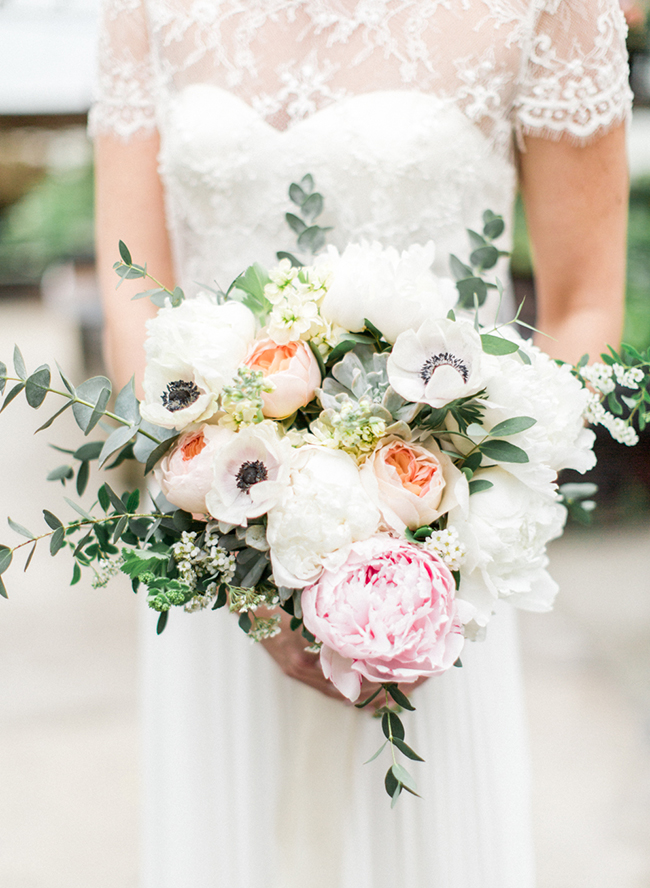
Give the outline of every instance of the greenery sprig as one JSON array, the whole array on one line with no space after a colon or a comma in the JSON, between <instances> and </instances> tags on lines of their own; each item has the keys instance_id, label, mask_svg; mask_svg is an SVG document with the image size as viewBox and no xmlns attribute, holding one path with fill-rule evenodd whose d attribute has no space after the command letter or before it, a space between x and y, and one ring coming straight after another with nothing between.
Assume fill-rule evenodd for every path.
<instances>
[{"instance_id":1,"label":"greenery sprig","mask_svg":"<svg viewBox=\"0 0 650 888\"><path fill-rule=\"evenodd\" d=\"M395 805L402 791L405 790L414 796L419 796L414 778L398 760L396 752L400 752L412 761L425 762L405 741L405 730L398 713L403 710L416 711L414 707L407 696L401 691L396 683L382 683L381 687L362 702L355 704L357 708L363 708L371 703L383 691L385 695L385 704L375 710L375 716L381 719L382 730L386 739L374 755L365 764L374 761L383 751L386 746L390 747L392 763L386 773L384 781L385 790L392 799L391 808ZM389 705L389 695L396 705Z\"/></svg>"}]
</instances>

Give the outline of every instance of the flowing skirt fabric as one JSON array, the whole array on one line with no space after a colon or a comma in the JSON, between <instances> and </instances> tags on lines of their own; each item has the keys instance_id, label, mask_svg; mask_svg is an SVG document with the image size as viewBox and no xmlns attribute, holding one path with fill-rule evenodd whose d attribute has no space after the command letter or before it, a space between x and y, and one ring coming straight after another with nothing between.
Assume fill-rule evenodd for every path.
<instances>
[{"instance_id":1,"label":"flowing skirt fabric","mask_svg":"<svg viewBox=\"0 0 650 888\"><path fill-rule=\"evenodd\" d=\"M427 762L407 762L423 799L404 794L392 811L382 778L391 761L387 748L374 762L364 765L384 740L379 722L368 713L334 701L284 676L262 647L251 644L228 613L172 614L166 632L157 637L153 613L143 617L144 783L144 856L142 888L361 888L530 888L534 885L529 810L529 778L514 614L506 605L490 624L487 642L466 644L462 667L430 679L411 696L417 712L403 714L407 741Z\"/></svg>"}]
</instances>

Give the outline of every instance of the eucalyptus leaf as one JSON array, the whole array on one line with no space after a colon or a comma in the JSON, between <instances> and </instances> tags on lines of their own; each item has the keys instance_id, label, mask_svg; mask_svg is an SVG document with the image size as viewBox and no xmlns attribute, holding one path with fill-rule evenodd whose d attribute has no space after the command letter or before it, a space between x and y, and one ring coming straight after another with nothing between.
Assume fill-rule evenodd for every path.
<instances>
[{"instance_id":1,"label":"eucalyptus leaf","mask_svg":"<svg viewBox=\"0 0 650 888\"><path fill-rule=\"evenodd\" d=\"M36 540L31 548L25 564L23 570L25 573L30 565L37 547L37 542Z\"/></svg>"},{"instance_id":2,"label":"eucalyptus leaf","mask_svg":"<svg viewBox=\"0 0 650 888\"><path fill-rule=\"evenodd\" d=\"M77 584L81 578L81 569L79 563L75 562L73 569L73 574L70 583L71 586Z\"/></svg>"},{"instance_id":3,"label":"eucalyptus leaf","mask_svg":"<svg viewBox=\"0 0 650 888\"><path fill-rule=\"evenodd\" d=\"M90 424L99 400L105 398L107 404L111 391L111 385L110 380L103 376L96 376L85 381L76 388L76 397L93 406L87 406L87 404L73 403L73 413L78 426L87 434L92 428ZM100 413L94 423L100 419L102 414ZM108 397L104 394L108 390Z\"/></svg>"},{"instance_id":4,"label":"eucalyptus leaf","mask_svg":"<svg viewBox=\"0 0 650 888\"><path fill-rule=\"evenodd\" d=\"M318 226L310 226L300 233L298 237L298 246L303 249L307 249L313 254L317 253L326 243L325 233L332 228L322 228Z\"/></svg>"},{"instance_id":5,"label":"eucalyptus leaf","mask_svg":"<svg viewBox=\"0 0 650 888\"><path fill-rule=\"evenodd\" d=\"M62 465L48 473L45 480L52 481L60 481L64 483L74 477L74 469L68 465Z\"/></svg>"},{"instance_id":6,"label":"eucalyptus leaf","mask_svg":"<svg viewBox=\"0 0 650 888\"><path fill-rule=\"evenodd\" d=\"M88 442L82 445L74 452L73 457L80 461L84 461L93 460L98 458L102 450L104 441L94 441L92 442Z\"/></svg>"},{"instance_id":7,"label":"eucalyptus leaf","mask_svg":"<svg viewBox=\"0 0 650 888\"><path fill-rule=\"evenodd\" d=\"M5 584L1 577L0 578L0 596L1 596L7 600L8 596Z\"/></svg>"},{"instance_id":8,"label":"eucalyptus leaf","mask_svg":"<svg viewBox=\"0 0 650 888\"><path fill-rule=\"evenodd\" d=\"M26 400L32 408L36 409L41 406L49 390L51 379L51 373L50 368L46 365L42 365L26 380L25 389Z\"/></svg>"},{"instance_id":9,"label":"eucalyptus leaf","mask_svg":"<svg viewBox=\"0 0 650 888\"><path fill-rule=\"evenodd\" d=\"M380 687L368 697L364 701L355 704L355 708L363 708L375 699L381 692L382 688Z\"/></svg>"},{"instance_id":10,"label":"eucalyptus leaf","mask_svg":"<svg viewBox=\"0 0 650 888\"><path fill-rule=\"evenodd\" d=\"M457 280L456 286L459 293L459 303L463 309L472 309L475 307L475 301L481 306L487 297L487 285L480 277L473 276L461 280Z\"/></svg>"},{"instance_id":11,"label":"eucalyptus leaf","mask_svg":"<svg viewBox=\"0 0 650 888\"><path fill-rule=\"evenodd\" d=\"M292 202L296 204L297 206L302 207L302 205L307 198L307 196L301 187L296 183L292 183L289 188L289 196Z\"/></svg>"},{"instance_id":12,"label":"eucalyptus leaf","mask_svg":"<svg viewBox=\"0 0 650 888\"><path fill-rule=\"evenodd\" d=\"M157 623L156 631L158 635L162 634L167 624L168 620L169 611L164 611L160 613Z\"/></svg>"},{"instance_id":13,"label":"eucalyptus leaf","mask_svg":"<svg viewBox=\"0 0 650 888\"><path fill-rule=\"evenodd\" d=\"M481 334L481 340L484 352L494 355L504 355L513 353L519 351L519 346L510 340L505 338L488 334Z\"/></svg>"},{"instance_id":14,"label":"eucalyptus leaf","mask_svg":"<svg viewBox=\"0 0 650 888\"><path fill-rule=\"evenodd\" d=\"M492 482L485 479L476 479L469 482L469 491L470 495L478 493L485 490L489 489L494 486Z\"/></svg>"},{"instance_id":15,"label":"eucalyptus leaf","mask_svg":"<svg viewBox=\"0 0 650 888\"><path fill-rule=\"evenodd\" d=\"M277 251L276 256L279 262L283 259L288 259L293 267L299 268L303 267L304 263L303 263L292 254L288 252L284 251Z\"/></svg>"},{"instance_id":16,"label":"eucalyptus leaf","mask_svg":"<svg viewBox=\"0 0 650 888\"><path fill-rule=\"evenodd\" d=\"M0 362L0 396L4 391L7 380L7 367L4 363Z\"/></svg>"},{"instance_id":17,"label":"eucalyptus leaf","mask_svg":"<svg viewBox=\"0 0 650 888\"><path fill-rule=\"evenodd\" d=\"M529 462L529 458L525 451L509 442L499 439L484 441L479 448L482 453L490 459L499 462L507 462L523 464Z\"/></svg>"},{"instance_id":18,"label":"eucalyptus leaf","mask_svg":"<svg viewBox=\"0 0 650 888\"><path fill-rule=\"evenodd\" d=\"M412 760L422 762L426 761L422 758L413 750L402 740L398 738L394 738L394 745L405 755Z\"/></svg>"},{"instance_id":19,"label":"eucalyptus leaf","mask_svg":"<svg viewBox=\"0 0 650 888\"><path fill-rule=\"evenodd\" d=\"M487 270L493 268L496 264L499 258L499 252L493 245L485 245L474 250L471 254L470 261L473 265L478 267L482 270Z\"/></svg>"},{"instance_id":20,"label":"eucalyptus leaf","mask_svg":"<svg viewBox=\"0 0 650 888\"><path fill-rule=\"evenodd\" d=\"M172 437L165 440L151 450L147 458L145 466L145 474L151 472L157 463L173 445L180 435L174 434Z\"/></svg>"},{"instance_id":21,"label":"eucalyptus leaf","mask_svg":"<svg viewBox=\"0 0 650 888\"><path fill-rule=\"evenodd\" d=\"M131 423L136 424L140 421L140 416L139 403L135 393L135 389L134 376L129 381L120 391L116 397L114 411L117 415Z\"/></svg>"},{"instance_id":22,"label":"eucalyptus leaf","mask_svg":"<svg viewBox=\"0 0 650 888\"><path fill-rule=\"evenodd\" d=\"M314 342L310 340L308 344L315 358L318 365L321 376L321 380L324 380L326 375L326 368L325 363L323 357Z\"/></svg>"},{"instance_id":23,"label":"eucalyptus leaf","mask_svg":"<svg viewBox=\"0 0 650 888\"><path fill-rule=\"evenodd\" d=\"M45 430L50 427L55 420L69 408L71 407L73 402L69 400L54 414L42 425L35 431L38 432Z\"/></svg>"},{"instance_id":24,"label":"eucalyptus leaf","mask_svg":"<svg viewBox=\"0 0 650 888\"><path fill-rule=\"evenodd\" d=\"M241 628L247 635L252 627L252 622L249 613L245 612L240 615L238 622L240 628Z\"/></svg>"},{"instance_id":25,"label":"eucalyptus leaf","mask_svg":"<svg viewBox=\"0 0 650 888\"><path fill-rule=\"evenodd\" d=\"M121 266L114 269L121 279L117 286L124 280L142 278L146 277L146 271L144 268L137 266L129 266L131 267Z\"/></svg>"},{"instance_id":26,"label":"eucalyptus leaf","mask_svg":"<svg viewBox=\"0 0 650 888\"><path fill-rule=\"evenodd\" d=\"M528 365L532 363L530 357L525 350L519 347L518 353L522 362Z\"/></svg>"},{"instance_id":27,"label":"eucalyptus leaf","mask_svg":"<svg viewBox=\"0 0 650 888\"><path fill-rule=\"evenodd\" d=\"M115 510L120 514L124 514L126 510L125 506L122 500L117 495L113 490L107 482L103 486L104 490L108 497Z\"/></svg>"},{"instance_id":28,"label":"eucalyptus leaf","mask_svg":"<svg viewBox=\"0 0 650 888\"><path fill-rule=\"evenodd\" d=\"M59 373L61 379L69 393L74 396L75 392L75 389L71 382L69 381L57 362L57 369Z\"/></svg>"},{"instance_id":29,"label":"eucalyptus leaf","mask_svg":"<svg viewBox=\"0 0 650 888\"><path fill-rule=\"evenodd\" d=\"M43 510L43 515L46 522L51 529L56 529L63 526L63 524L53 513L46 509Z\"/></svg>"},{"instance_id":30,"label":"eucalyptus leaf","mask_svg":"<svg viewBox=\"0 0 650 888\"><path fill-rule=\"evenodd\" d=\"M411 703L408 697L401 691L397 685L391 683L386 686L387 691L396 703L403 708L409 711L415 711L415 707Z\"/></svg>"},{"instance_id":31,"label":"eucalyptus leaf","mask_svg":"<svg viewBox=\"0 0 650 888\"><path fill-rule=\"evenodd\" d=\"M387 739L390 739L391 731L393 737L399 737L400 739L404 739L405 734L403 725L399 717L393 712L385 712L382 717L382 730Z\"/></svg>"},{"instance_id":32,"label":"eucalyptus leaf","mask_svg":"<svg viewBox=\"0 0 650 888\"><path fill-rule=\"evenodd\" d=\"M385 776L384 782L386 791L391 798L393 798L393 804L401 791L401 784L395 777L392 771L392 768L389 768Z\"/></svg>"},{"instance_id":33,"label":"eucalyptus leaf","mask_svg":"<svg viewBox=\"0 0 650 888\"><path fill-rule=\"evenodd\" d=\"M120 240L118 246L120 256L122 260L125 264L129 266L133 264L131 255L129 250L125 244L122 240Z\"/></svg>"},{"instance_id":34,"label":"eucalyptus leaf","mask_svg":"<svg viewBox=\"0 0 650 888\"><path fill-rule=\"evenodd\" d=\"M385 740L383 744L380 747L364 764L368 764L375 760L383 751L385 747L389 740Z\"/></svg>"},{"instance_id":35,"label":"eucalyptus leaf","mask_svg":"<svg viewBox=\"0 0 650 888\"><path fill-rule=\"evenodd\" d=\"M67 497L64 497L65 501L82 517L87 520L94 521L93 516L80 505L74 501Z\"/></svg>"},{"instance_id":36,"label":"eucalyptus leaf","mask_svg":"<svg viewBox=\"0 0 650 888\"><path fill-rule=\"evenodd\" d=\"M86 427L85 434L88 435L99 422L105 414L107 405L111 395L111 387L106 387L100 394L95 407L91 414L90 418Z\"/></svg>"},{"instance_id":37,"label":"eucalyptus leaf","mask_svg":"<svg viewBox=\"0 0 650 888\"><path fill-rule=\"evenodd\" d=\"M8 523L12 530L28 539L34 539L35 535L30 531L23 526L14 521L8 516Z\"/></svg>"},{"instance_id":38,"label":"eucalyptus leaf","mask_svg":"<svg viewBox=\"0 0 650 888\"><path fill-rule=\"evenodd\" d=\"M106 485L104 484L98 489L98 500L100 505L104 512L107 512L111 503L109 495L106 489Z\"/></svg>"},{"instance_id":39,"label":"eucalyptus leaf","mask_svg":"<svg viewBox=\"0 0 650 888\"><path fill-rule=\"evenodd\" d=\"M55 530L50 540L50 554L53 556L65 545L65 536L63 526Z\"/></svg>"},{"instance_id":40,"label":"eucalyptus leaf","mask_svg":"<svg viewBox=\"0 0 650 888\"><path fill-rule=\"evenodd\" d=\"M301 179L300 184L301 188L308 194L312 193L314 186L314 179L312 175L308 173Z\"/></svg>"},{"instance_id":41,"label":"eucalyptus leaf","mask_svg":"<svg viewBox=\"0 0 650 888\"><path fill-rule=\"evenodd\" d=\"M25 387L25 382L19 382L9 391L5 398L0 412L4 411L4 410L8 405L12 401L22 392Z\"/></svg>"},{"instance_id":42,"label":"eucalyptus leaf","mask_svg":"<svg viewBox=\"0 0 650 888\"><path fill-rule=\"evenodd\" d=\"M82 461L77 472L76 486L77 494L81 497L85 493L90 475L90 465L88 461Z\"/></svg>"},{"instance_id":43,"label":"eucalyptus leaf","mask_svg":"<svg viewBox=\"0 0 650 888\"><path fill-rule=\"evenodd\" d=\"M483 229L483 233L486 238L492 241L502 235L505 229L505 223L502 217L493 215L491 218L485 219L485 214L484 217L485 223Z\"/></svg>"},{"instance_id":44,"label":"eucalyptus leaf","mask_svg":"<svg viewBox=\"0 0 650 888\"><path fill-rule=\"evenodd\" d=\"M416 795L416 784L414 779L404 767L398 763L394 763L391 769L395 778L407 789Z\"/></svg>"},{"instance_id":45,"label":"eucalyptus leaf","mask_svg":"<svg viewBox=\"0 0 650 888\"><path fill-rule=\"evenodd\" d=\"M13 556L12 550L8 547L4 545L0 545L0 575L4 573L10 565L12 560Z\"/></svg>"},{"instance_id":46,"label":"eucalyptus leaf","mask_svg":"<svg viewBox=\"0 0 650 888\"><path fill-rule=\"evenodd\" d=\"M490 429L489 434L493 437L505 437L522 432L530 428L538 422L535 418L527 416L518 416L502 421Z\"/></svg>"},{"instance_id":47,"label":"eucalyptus leaf","mask_svg":"<svg viewBox=\"0 0 650 888\"><path fill-rule=\"evenodd\" d=\"M451 254L449 260L450 269L453 276L457 281L472 277L473 275L473 269L459 260L455 255Z\"/></svg>"},{"instance_id":48,"label":"eucalyptus leaf","mask_svg":"<svg viewBox=\"0 0 650 888\"><path fill-rule=\"evenodd\" d=\"M25 363L21 352L17 344L14 349L13 359L14 367L17 376L24 381L27 376Z\"/></svg>"},{"instance_id":49,"label":"eucalyptus leaf","mask_svg":"<svg viewBox=\"0 0 650 888\"><path fill-rule=\"evenodd\" d=\"M118 521L113 534L113 542L116 543L120 538L126 529L128 524L128 520L127 516L123 515Z\"/></svg>"},{"instance_id":50,"label":"eucalyptus leaf","mask_svg":"<svg viewBox=\"0 0 650 888\"><path fill-rule=\"evenodd\" d=\"M302 205L301 210L303 216L310 221L312 221L322 212L324 204L322 194L315 192L310 195L306 199Z\"/></svg>"},{"instance_id":51,"label":"eucalyptus leaf","mask_svg":"<svg viewBox=\"0 0 650 888\"><path fill-rule=\"evenodd\" d=\"M476 249L481 247L486 246L486 241L483 235L476 232L470 229L466 229L468 236L469 234L470 243L473 249Z\"/></svg>"},{"instance_id":52,"label":"eucalyptus leaf","mask_svg":"<svg viewBox=\"0 0 650 888\"><path fill-rule=\"evenodd\" d=\"M111 455L123 447L134 438L138 431L137 425L131 427L125 426L121 426L114 430L106 440L103 445L99 454L99 467L101 468Z\"/></svg>"},{"instance_id":53,"label":"eucalyptus leaf","mask_svg":"<svg viewBox=\"0 0 650 888\"><path fill-rule=\"evenodd\" d=\"M347 353L351 351L355 347L356 343L355 341L346 337L339 342L330 353L327 360L327 364L330 366L337 362L340 359Z\"/></svg>"},{"instance_id":54,"label":"eucalyptus leaf","mask_svg":"<svg viewBox=\"0 0 650 888\"><path fill-rule=\"evenodd\" d=\"M475 451L465 458L463 465L470 469L474 472L480 467L482 459L482 455L479 451Z\"/></svg>"},{"instance_id":55,"label":"eucalyptus leaf","mask_svg":"<svg viewBox=\"0 0 650 888\"><path fill-rule=\"evenodd\" d=\"M296 215L292 213L286 213L285 216L286 221L290 228L298 235L305 231L308 227L306 223Z\"/></svg>"},{"instance_id":56,"label":"eucalyptus leaf","mask_svg":"<svg viewBox=\"0 0 650 888\"><path fill-rule=\"evenodd\" d=\"M153 300L154 297L161 296L164 298L166 294L166 290L160 287L156 287L138 293L131 298L131 301L135 301L146 298L149 298Z\"/></svg>"}]
</instances>

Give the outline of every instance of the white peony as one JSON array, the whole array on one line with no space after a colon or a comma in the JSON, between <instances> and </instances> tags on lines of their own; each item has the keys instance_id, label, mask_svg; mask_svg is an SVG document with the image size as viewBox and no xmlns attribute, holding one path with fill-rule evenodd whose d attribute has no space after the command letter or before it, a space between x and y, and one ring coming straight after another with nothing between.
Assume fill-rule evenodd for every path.
<instances>
[{"instance_id":1,"label":"white peony","mask_svg":"<svg viewBox=\"0 0 650 888\"><path fill-rule=\"evenodd\" d=\"M511 417L526 416L535 419L536 423L526 430L507 437L507 441L524 450L530 459L528 463L501 462L502 468L519 478L532 488L544 493L562 469L570 468L582 473L592 468L596 462L593 446L595 434L584 426L583 416L590 394L572 374L568 365L560 365L539 349L525 342L525 348L532 364L525 364L517 355L486 358L494 369L486 384L488 402L481 425L486 431ZM454 434L454 446L464 453L473 445ZM471 436L476 444L483 439L479 434Z\"/></svg>"},{"instance_id":2,"label":"white peony","mask_svg":"<svg viewBox=\"0 0 650 888\"><path fill-rule=\"evenodd\" d=\"M354 542L367 539L374 534L379 525L380 513L362 488L356 463L347 453L309 445L294 451L290 477L290 484L282 501L268 512L267 538L270 545L274 579L278 585L294 588L301 588L316 581L321 573L326 560L336 569L338 554L343 562L345 558L345 547Z\"/></svg>"},{"instance_id":3,"label":"white peony","mask_svg":"<svg viewBox=\"0 0 650 888\"><path fill-rule=\"evenodd\" d=\"M141 406L141 415L148 421L164 427L181 429L189 424L204 421L217 411L217 398L224 384L228 383L243 360L255 336L255 318L248 308L235 301L219 305L206 294L201 294L194 299L185 301L178 307L165 306L147 325L148 336L145 345L147 360L143 385L146 398Z\"/></svg>"},{"instance_id":4,"label":"white peony","mask_svg":"<svg viewBox=\"0 0 650 888\"><path fill-rule=\"evenodd\" d=\"M436 253L433 241L423 246L415 245L400 254L395 248L384 248L378 243L349 245L341 255L333 248L323 257L322 263L330 263L333 271L329 287L319 309L324 318L350 331L362 331L366 317L381 331L389 342L393 343L402 332L408 329L417 329L425 319L444 317L455 304L458 296L454 282L449 278L438 277L430 270Z\"/></svg>"},{"instance_id":5,"label":"white peony","mask_svg":"<svg viewBox=\"0 0 650 888\"><path fill-rule=\"evenodd\" d=\"M416 330L407 330L399 336L387 361L388 378L395 391L408 401L426 403L435 408L441 408L453 400L475 394L486 384L486 367L481 340L472 323L466 320L453 321L443 318L436 320L427 320Z\"/></svg>"},{"instance_id":6,"label":"white peony","mask_svg":"<svg viewBox=\"0 0 650 888\"><path fill-rule=\"evenodd\" d=\"M501 468L495 467L476 472L475 478L489 480L494 487L469 496L469 509L456 508L448 514L449 525L453 526L466 550L461 572L459 596L477 607L475 619L479 625L487 625L498 598L508 598L515 606L534 611L547 611L551 609L558 588L547 572L548 560L545 549L548 543L562 534L566 517L566 509L556 501L553 488L549 486L545 494L535 491Z\"/></svg>"},{"instance_id":7,"label":"white peony","mask_svg":"<svg viewBox=\"0 0 650 888\"><path fill-rule=\"evenodd\" d=\"M292 448L288 441L280 437L275 423L267 421L241 429L225 440L225 445L213 453L213 483L205 498L208 513L216 519L235 525L246 525L248 519L263 515L282 498L288 483Z\"/></svg>"}]
</instances>

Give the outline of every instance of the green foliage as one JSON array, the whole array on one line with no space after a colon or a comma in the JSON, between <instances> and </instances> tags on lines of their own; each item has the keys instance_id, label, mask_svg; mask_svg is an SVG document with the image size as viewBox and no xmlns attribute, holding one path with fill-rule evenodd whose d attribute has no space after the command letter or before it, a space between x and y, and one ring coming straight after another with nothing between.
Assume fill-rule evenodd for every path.
<instances>
[{"instance_id":1,"label":"green foliage","mask_svg":"<svg viewBox=\"0 0 650 888\"><path fill-rule=\"evenodd\" d=\"M289 188L289 197L298 209L298 214L289 212L285 214L285 219L288 225L297 236L297 244L300 250L306 251L313 255L320 251L326 243L326 234L332 227L321 227L315 223L316 218L324 211L324 199L322 194L314 191L314 178L308 173L301 179L300 183L292 183ZM302 264L290 254L278 253L278 258L288 257L294 264Z\"/></svg>"}]
</instances>

